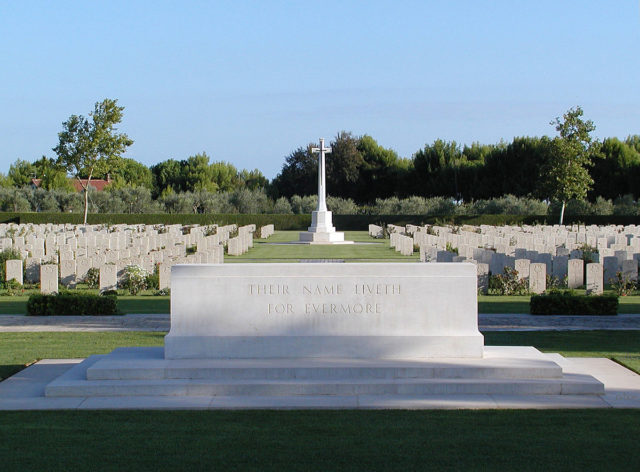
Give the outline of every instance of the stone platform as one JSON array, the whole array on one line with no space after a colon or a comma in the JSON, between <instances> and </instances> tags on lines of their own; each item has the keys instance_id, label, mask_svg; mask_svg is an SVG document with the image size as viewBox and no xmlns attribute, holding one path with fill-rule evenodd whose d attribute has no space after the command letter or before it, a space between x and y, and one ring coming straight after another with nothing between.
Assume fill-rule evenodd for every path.
<instances>
[{"instance_id":1,"label":"stone platform","mask_svg":"<svg viewBox=\"0 0 640 472\"><path fill-rule=\"evenodd\" d=\"M324 397L326 405L340 406L344 401L365 396L371 401L382 402L390 397L411 396L421 398L437 395L587 395L596 396L604 394L604 385L591 376L565 373L556 360L564 360L561 356L544 354L531 347L485 347L485 357L478 359L451 358L447 359L173 359L165 359L163 348L120 348L107 355L91 356L47 385L45 391L46 397L130 397L135 396L156 397L175 396L224 398L226 403L250 406L254 398L263 403L265 397L273 398L281 407L295 407L303 404L301 396L311 400L318 396Z\"/></svg>"}]
</instances>

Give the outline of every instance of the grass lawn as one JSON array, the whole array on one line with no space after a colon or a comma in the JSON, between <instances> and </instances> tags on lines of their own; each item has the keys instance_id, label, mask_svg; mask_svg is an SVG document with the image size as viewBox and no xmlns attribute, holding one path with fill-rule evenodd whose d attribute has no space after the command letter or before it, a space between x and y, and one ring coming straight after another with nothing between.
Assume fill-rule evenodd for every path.
<instances>
[{"instance_id":1,"label":"grass lawn","mask_svg":"<svg viewBox=\"0 0 640 472\"><path fill-rule=\"evenodd\" d=\"M419 254L416 253L412 256L404 256L389 247L389 241L371 238L366 231L345 231L345 240L367 243L363 244L335 245L277 244L288 242L298 241L299 231L279 231L266 240L258 239L254 241L254 247L241 256L231 256L225 255L225 263L246 262L291 262L297 262L301 259L340 259L346 262L415 262L419 260Z\"/></svg>"},{"instance_id":2,"label":"grass lawn","mask_svg":"<svg viewBox=\"0 0 640 472\"><path fill-rule=\"evenodd\" d=\"M88 470L95 471L174 471L179 470L206 471L386 471L405 470L472 471L479 470L524 471L640 471L640 456L637 452L637 439L640 434L640 410L460 411L253 411L94 411L0 412L0 454L3 472Z\"/></svg>"}]
</instances>

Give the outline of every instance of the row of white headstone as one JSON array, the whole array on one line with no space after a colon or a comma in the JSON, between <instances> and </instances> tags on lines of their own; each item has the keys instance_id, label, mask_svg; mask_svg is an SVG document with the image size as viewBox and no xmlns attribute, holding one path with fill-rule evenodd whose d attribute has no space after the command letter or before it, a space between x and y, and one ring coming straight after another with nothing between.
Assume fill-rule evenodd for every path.
<instances>
[{"instance_id":1,"label":"row of white headstone","mask_svg":"<svg viewBox=\"0 0 640 472\"><path fill-rule=\"evenodd\" d=\"M638 264L640 260L640 228L634 225L624 226L478 226L449 227L439 226L403 226L387 225L390 238L390 245L405 255L412 255L414 246L419 247L421 262L452 262L471 261L479 264L479 284L484 287L485 273L501 274L506 266L516 269L521 277L529 279L531 292L543 291L540 281L545 280L548 273L560 280L567 278L568 287L574 288L584 285L595 293L601 292L604 284L616 280L618 272L625 279L636 281L638 276ZM383 237L385 228L375 225L369 225L369 235L375 238ZM588 256L596 265L583 267L583 253L586 249L592 253ZM412 244L408 242L406 234L411 236ZM456 252L448 250L455 248Z\"/></svg>"},{"instance_id":2,"label":"row of white headstone","mask_svg":"<svg viewBox=\"0 0 640 472\"><path fill-rule=\"evenodd\" d=\"M122 278L126 267L130 265L138 265L150 273L158 266L160 278L160 288L168 288L170 284L169 276L171 266L180 263L223 263L225 246L230 255L241 255L252 246L256 225L247 225L239 228L234 225L221 226L143 225L117 225L109 227L101 225L76 226L70 225L29 225L1 224L0 229L0 249L13 248L20 252L24 260L24 272L21 260L6 261L6 280L14 279L21 284L25 282L40 283L43 294L58 291L58 282L71 287L85 279L90 268L98 268L100 272L100 286L102 290L114 289ZM273 235L273 224L259 230L262 237ZM228 237L236 230L239 236L232 238Z\"/></svg>"}]
</instances>

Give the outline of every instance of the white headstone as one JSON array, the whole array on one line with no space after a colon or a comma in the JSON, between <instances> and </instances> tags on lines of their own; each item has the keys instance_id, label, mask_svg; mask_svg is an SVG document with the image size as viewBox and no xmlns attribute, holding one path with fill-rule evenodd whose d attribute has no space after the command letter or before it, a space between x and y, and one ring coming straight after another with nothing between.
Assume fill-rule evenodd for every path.
<instances>
[{"instance_id":1,"label":"white headstone","mask_svg":"<svg viewBox=\"0 0 640 472\"><path fill-rule=\"evenodd\" d=\"M599 263L590 263L586 265L586 288L588 294L594 294L598 295L603 293L604 286L603 279L603 266Z\"/></svg>"},{"instance_id":2,"label":"white headstone","mask_svg":"<svg viewBox=\"0 0 640 472\"><path fill-rule=\"evenodd\" d=\"M77 284L76 275L76 261L67 259L68 260L60 260L60 283L67 287L73 287Z\"/></svg>"},{"instance_id":3,"label":"white headstone","mask_svg":"<svg viewBox=\"0 0 640 472\"><path fill-rule=\"evenodd\" d=\"M100 292L111 290L117 290L117 281L118 267L114 264L105 264L99 268L99 286Z\"/></svg>"},{"instance_id":4,"label":"white headstone","mask_svg":"<svg viewBox=\"0 0 640 472\"><path fill-rule=\"evenodd\" d=\"M542 263L534 263L530 264L529 279L529 290L531 293L538 294L544 293L546 289L546 264Z\"/></svg>"},{"instance_id":5,"label":"white headstone","mask_svg":"<svg viewBox=\"0 0 640 472\"><path fill-rule=\"evenodd\" d=\"M57 264L46 264L40 266L40 292L43 294L52 294L58 292L58 272L59 270Z\"/></svg>"},{"instance_id":6,"label":"white headstone","mask_svg":"<svg viewBox=\"0 0 640 472\"><path fill-rule=\"evenodd\" d=\"M23 284L23 265L22 260L18 259L13 260L6 260L5 267L6 271L5 280L9 281L10 280L15 279L18 283Z\"/></svg>"},{"instance_id":7,"label":"white headstone","mask_svg":"<svg viewBox=\"0 0 640 472\"><path fill-rule=\"evenodd\" d=\"M567 284L569 289L575 289L580 287L584 285L584 261L581 259L570 259L568 262Z\"/></svg>"}]
</instances>

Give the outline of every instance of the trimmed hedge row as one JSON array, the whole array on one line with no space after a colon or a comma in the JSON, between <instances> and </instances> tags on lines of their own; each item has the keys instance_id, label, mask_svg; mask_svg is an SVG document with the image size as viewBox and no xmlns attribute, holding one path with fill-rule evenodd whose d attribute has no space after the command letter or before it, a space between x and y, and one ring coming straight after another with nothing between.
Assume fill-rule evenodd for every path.
<instances>
[{"instance_id":1,"label":"trimmed hedge row","mask_svg":"<svg viewBox=\"0 0 640 472\"><path fill-rule=\"evenodd\" d=\"M278 230L295 230L308 227L311 223L311 215L259 214L154 214L113 214L91 213L88 217L88 224L195 224L206 225L215 223L220 225L235 224L241 226L249 224L255 224L259 226L274 224ZM79 213L43 213L30 212L26 213L0 213L0 223L65 224L82 224L83 215Z\"/></svg>"},{"instance_id":2,"label":"trimmed hedge row","mask_svg":"<svg viewBox=\"0 0 640 472\"><path fill-rule=\"evenodd\" d=\"M311 215L275 214L114 214L91 213L88 217L88 224L196 224L205 225L214 223L243 225L252 224L259 226L274 224L277 230L305 230L311 223ZM512 215L506 214L492 215L488 214L471 216L461 215L379 215L375 214L341 215L333 214L333 221L338 230L367 230L369 224L391 223L398 225L452 224L457 225L492 225L496 226L530 224L557 224L558 216L536 215ZM82 224L82 213L38 213L34 212L16 213L0 213L0 223L67 224ZM626 215L567 215L565 219L565 224L577 223L602 225L613 224L619 225L640 224L640 216Z\"/></svg>"},{"instance_id":3,"label":"trimmed hedge row","mask_svg":"<svg viewBox=\"0 0 640 472\"><path fill-rule=\"evenodd\" d=\"M30 296L27 302L27 315L34 316L72 316L87 315L91 316L106 315L121 315L117 308L117 297L113 295L108 295L104 296L92 294L82 294L61 292L57 294L35 294Z\"/></svg>"},{"instance_id":4,"label":"trimmed hedge row","mask_svg":"<svg viewBox=\"0 0 640 472\"><path fill-rule=\"evenodd\" d=\"M608 316L617 315L618 311L618 297L614 295L578 295L568 292L551 292L547 294L537 295L532 295L530 301L530 313L533 315L599 315Z\"/></svg>"}]
</instances>

